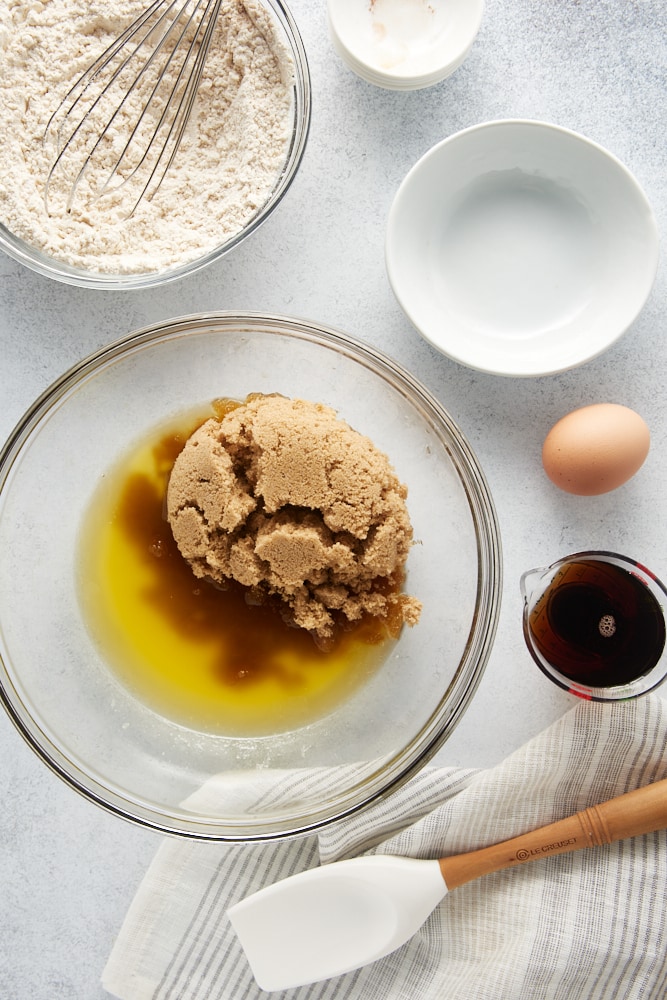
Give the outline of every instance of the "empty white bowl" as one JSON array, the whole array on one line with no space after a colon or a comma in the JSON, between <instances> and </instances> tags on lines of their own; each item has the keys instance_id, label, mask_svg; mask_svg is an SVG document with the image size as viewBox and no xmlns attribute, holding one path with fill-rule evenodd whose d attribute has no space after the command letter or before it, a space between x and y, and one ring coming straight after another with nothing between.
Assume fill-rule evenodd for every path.
<instances>
[{"instance_id":1,"label":"empty white bowl","mask_svg":"<svg viewBox=\"0 0 667 1000\"><path fill-rule=\"evenodd\" d=\"M479 30L483 9L483 0L328 0L328 23L334 50L352 71L371 84L393 90L412 90L432 86L452 74L465 61Z\"/></svg>"},{"instance_id":2,"label":"empty white bowl","mask_svg":"<svg viewBox=\"0 0 667 1000\"><path fill-rule=\"evenodd\" d=\"M596 143L564 128L536 121L507 120L481 124L457 133L435 146L414 165L400 186L390 210L386 239L386 263L390 282L398 301L415 327L433 346L457 362L482 371L508 376L538 376L570 369L596 357L621 337L640 312L652 288L658 261L657 228L649 202L636 179L620 161Z\"/></svg>"}]
</instances>

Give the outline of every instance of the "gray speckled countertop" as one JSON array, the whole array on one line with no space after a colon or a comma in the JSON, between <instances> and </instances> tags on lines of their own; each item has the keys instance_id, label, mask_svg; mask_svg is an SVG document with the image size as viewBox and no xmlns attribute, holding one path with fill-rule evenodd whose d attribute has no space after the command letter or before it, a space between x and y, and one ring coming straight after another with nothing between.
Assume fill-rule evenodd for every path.
<instances>
[{"instance_id":1,"label":"gray speckled countertop","mask_svg":"<svg viewBox=\"0 0 667 1000\"><path fill-rule=\"evenodd\" d=\"M34 398L80 357L141 326L181 314L216 309L276 312L320 321L367 340L399 360L439 398L467 435L486 473L497 507L504 542L504 597L497 640L476 698L438 760L451 765L490 766L569 708L574 699L552 686L535 668L523 644L518 580L522 571L583 548L610 548L646 561L658 575L667 576L667 519L663 515L667 494L667 273L663 259L649 302L625 337L602 357L568 374L529 380L500 379L466 370L433 351L406 321L390 290L384 267L384 226L391 200L406 171L435 142L464 127L494 118L523 117L547 120L586 134L618 156L638 178L653 205L663 243L667 237L667 4L662 0L488 0L482 28L468 60L452 77L427 92L397 93L376 89L356 78L334 55L327 34L325 0L292 0L291 7L303 36L312 72L313 115L310 139L301 170L286 198L261 229L229 256L200 273L155 291L119 293L84 290L57 284L0 255L0 435L5 438ZM34 757L3 714L0 718L2 808L0 814L0 997L4 1000L103 1000L99 976L129 902L160 838L105 814L67 788ZM589 500L561 494L545 479L539 459L543 438L556 419L574 407L605 399L637 408L652 429L652 449L642 472L617 492Z\"/></svg>"}]
</instances>

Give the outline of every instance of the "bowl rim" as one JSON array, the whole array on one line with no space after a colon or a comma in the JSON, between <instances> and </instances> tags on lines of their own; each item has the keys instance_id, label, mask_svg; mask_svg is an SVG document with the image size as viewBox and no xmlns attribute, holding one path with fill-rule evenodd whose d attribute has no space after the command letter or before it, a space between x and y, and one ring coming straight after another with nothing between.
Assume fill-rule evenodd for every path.
<instances>
[{"instance_id":1,"label":"bowl rim","mask_svg":"<svg viewBox=\"0 0 667 1000\"><path fill-rule=\"evenodd\" d=\"M271 8L289 41L295 69L293 86L294 102L292 134L284 163L267 200L244 226L241 231L199 257L166 270L134 273L91 271L60 261L22 239L0 222L0 249L13 259L37 273L65 284L99 290L120 290L127 291L157 287L195 273L229 253L261 226L280 204L293 183L302 161L310 132L312 112L312 83L306 49L296 21L284 0L260 0Z\"/></svg>"},{"instance_id":2,"label":"bowl rim","mask_svg":"<svg viewBox=\"0 0 667 1000\"><path fill-rule=\"evenodd\" d=\"M517 118L492 119L469 126L445 137L430 148L413 164L397 188L388 213L385 235L385 265L390 285L400 307L420 335L439 352L459 364L482 373L508 377L528 378L560 374L593 360L614 345L627 331L643 309L652 291L659 263L659 235L656 217L646 194L635 175L617 156L598 142L575 130L539 119ZM520 129L536 133L546 132L561 136L591 151L609 164L623 180L641 208L645 235L646 263L643 280L633 294L631 315L609 335L601 345L586 349L586 338L577 338L577 348L564 363L548 365L539 364L540 357L529 354L524 364L517 364L515 358L505 366L487 364L473 351L466 350L465 338L458 337L453 344L448 336L423 327L416 318L410 289L402 278L401 250L403 245L396 232L401 215L405 213L404 203L409 192L419 183L422 171L454 146L474 135L504 129Z\"/></svg>"},{"instance_id":3,"label":"bowl rim","mask_svg":"<svg viewBox=\"0 0 667 1000\"><path fill-rule=\"evenodd\" d=\"M441 747L464 714L484 674L496 634L502 594L502 549L499 522L486 478L466 438L440 402L420 382L393 359L370 344L327 325L277 314L226 311L190 314L146 326L90 353L63 373L29 407L0 450L0 497L27 440L72 388L105 365L153 343L215 327L216 333L226 326L237 332L259 329L293 337L336 350L381 376L418 406L421 416L446 430L448 454L453 463L468 504L475 531L478 565L475 613L457 670L423 729L393 756L390 768L383 765L383 778L355 801L339 801L318 811L310 807L308 820L286 826L274 821L251 833L237 824L206 819L173 818L134 797L97 781L92 767L83 770L54 744L47 733L38 729L13 684L0 650L0 702L24 740L44 763L66 784L103 809L143 827L196 840L251 843L304 835L358 812L400 787L424 766Z\"/></svg>"}]
</instances>

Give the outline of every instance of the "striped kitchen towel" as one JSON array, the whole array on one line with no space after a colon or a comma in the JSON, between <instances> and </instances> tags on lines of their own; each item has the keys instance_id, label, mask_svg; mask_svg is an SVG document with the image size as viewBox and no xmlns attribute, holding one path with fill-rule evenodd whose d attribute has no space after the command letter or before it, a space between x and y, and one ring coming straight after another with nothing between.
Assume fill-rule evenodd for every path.
<instances>
[{"instance_id":1,"label":"striped kitchen towel","mask_svg":"<svg viewBox=\"0 0 667 1000\"><path fill-rule=\"evenodd\" d=\"M392 796L363 812L307 838L266 845L221 846L167 839L161 846L132 903L103 974L103 988L122 1000L258 1000L270 996L257 987L225 913L229 905L260 887L309 867L369 851L424 857L459 853L503 840L667 775L667 703L654 694L638 700L607 705L582 702L495 768L480 771L427 767ZM481 878L450 893L414 937L394 953L362 969L325 982L269 995L279 1000L555 1000L665 1000L667 990L667 833L663 831L608 846L553 857ZM276 794L304 776L289 772L261 776L255 793L264 794L263 782L274 781ZM219 784L201 794L221 794Z\"/></svg>"}]
</instances>

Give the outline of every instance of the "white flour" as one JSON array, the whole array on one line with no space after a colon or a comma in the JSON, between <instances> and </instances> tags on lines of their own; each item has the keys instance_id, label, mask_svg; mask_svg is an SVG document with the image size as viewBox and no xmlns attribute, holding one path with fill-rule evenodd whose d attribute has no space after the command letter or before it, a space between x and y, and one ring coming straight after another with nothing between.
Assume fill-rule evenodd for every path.
<instances>
[{"instance_id":1,"label":"white flour","mask_svg":"<svg viewBox=\"0 0 667 1000\"><path fill-rule=\"evenodd\" d=\"M44 197L46 179L56 154L53 142L42 140L50 117L78 76L147 4L141 0L0 0L0 223L29 244L69 264L99 272L132 273L160 270L198 257L235 235L266 201L285 162L291 131L291 62L273 27L273 19L257 0L224 0L192 119L175 160L153 200L142 201L132 217L126 218L133 201L116 193L92 200L88 183L83 183L69 213L64 192L71 182L60 172L54 176L47 214ZM65 167L75 175L81 165L73 155Z\"/></svg>"}]
</instances>

